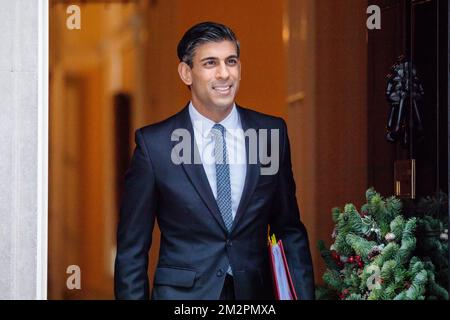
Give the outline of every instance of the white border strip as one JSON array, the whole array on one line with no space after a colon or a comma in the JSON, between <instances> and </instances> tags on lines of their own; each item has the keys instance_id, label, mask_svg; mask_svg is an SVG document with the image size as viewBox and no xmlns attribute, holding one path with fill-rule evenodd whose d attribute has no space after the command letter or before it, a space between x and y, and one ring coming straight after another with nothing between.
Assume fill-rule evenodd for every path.
<instances>
[{"instance_id":1,"label":"white border strip","mask_svg":"<svg viewBox=\"0 0 450 320\"><path fill-rule=\"evenodd\" d=\"M49 5L48 0L38 0L38 100L38 142L37 153L38 160L37 209L37 234L36 289L36 299L40 300L47 299L47 293L48 235L48 128L49 122L48 113L49 109L48 102L49 76L48 60L49 52L48 38L49 26Z\"/></svg>"}]
</instances>

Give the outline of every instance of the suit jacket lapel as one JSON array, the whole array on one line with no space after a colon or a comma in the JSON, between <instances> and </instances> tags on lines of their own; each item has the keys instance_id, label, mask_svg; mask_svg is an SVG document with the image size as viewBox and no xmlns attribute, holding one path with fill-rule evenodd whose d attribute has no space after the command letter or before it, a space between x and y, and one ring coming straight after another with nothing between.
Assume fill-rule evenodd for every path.
<instances>
[{"instance_id":1,"label":"suit jacket lapel","mask_svg":"<svg viewBox=\"0 0 450 320\"><path fill-rule=\"evenodd\" d=\"M245 142L247 165L246 176L243 191L239 205L233 223L230 233L234 231L238 222L242 217L248 205L250 199L256 187L260 174L260 166L259 159L257 159L256 163L250 163L249 146L249 139L245 137ZM249 129L255 129L258 137L258 126L254 122L249 116L245 109L237 106L241 121L241 123L244 133Z\"/></svg>"},{"instance_id":2,"label":"suit jacket lapel","mask_svg":"<svg viewBox=\"0 0 450 320\"><path fill-rule=\"evenodd\" d=\"M189 113L188 105L178 114L177 120L175 123L173 130L182 128L189 131L191 139L191 150L193 150L191 157L191 164L182 163L182 166L189 179L213 216L225 232L227 232L227 230L212 191L205 172L202 163L195 163L193 159L200 159L197 145L195 140L193 128ZM180 141L172 141L172 147L174 147ZM197 156L194 156L196 152Z\"/></svg>"}]
</instances>

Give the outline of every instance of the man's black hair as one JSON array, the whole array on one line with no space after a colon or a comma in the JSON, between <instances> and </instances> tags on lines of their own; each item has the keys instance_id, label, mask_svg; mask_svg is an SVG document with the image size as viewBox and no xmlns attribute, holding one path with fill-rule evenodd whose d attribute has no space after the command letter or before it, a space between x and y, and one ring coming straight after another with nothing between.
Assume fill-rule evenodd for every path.
<instances>
[{"instance_id":1,"label":"man's black hair","mask_svg":"<svg viewBox=\"0 0 450 320\"><path fill-rule=\"evenodd\" d=\"M177 47L177 53L179 60L185 62L192 68L193 66L193 58L196 48L200 45L209 42L218 42L226 40L235 42L238 58L240 54L240 45L233 31L225 25L213 22L203 22L193 26L184 34Z\"/></svg>"}]
</instances>

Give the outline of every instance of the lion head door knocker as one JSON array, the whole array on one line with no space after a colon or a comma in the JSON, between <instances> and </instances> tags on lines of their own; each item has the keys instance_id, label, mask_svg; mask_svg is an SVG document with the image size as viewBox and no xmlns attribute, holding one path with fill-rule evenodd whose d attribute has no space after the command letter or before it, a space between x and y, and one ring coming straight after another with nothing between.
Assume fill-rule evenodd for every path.
<instances>
[{"instance_id":1,"label":"lion head door knocker","mask_svg":"<svg viewBox=\"0 0 450 320\"><path fill-rule=\"evenodd\" d=\"M400 138L405 146L411 137L409 137L409 128L419 139L423 138L423 127L418 105L418 102L425 93L419 79L416 74L416 69L411 63L406 61L404 56L400 56L395 64L391 67L391 72L387 77L387 83L386 96L390 106L390 111L387 126L387 133L386 137L388 141L395 142ZM412 110L412 121L409 120L409 110ZM412 104L411 108L408 107Z\"/></svg>"}]
</instances>

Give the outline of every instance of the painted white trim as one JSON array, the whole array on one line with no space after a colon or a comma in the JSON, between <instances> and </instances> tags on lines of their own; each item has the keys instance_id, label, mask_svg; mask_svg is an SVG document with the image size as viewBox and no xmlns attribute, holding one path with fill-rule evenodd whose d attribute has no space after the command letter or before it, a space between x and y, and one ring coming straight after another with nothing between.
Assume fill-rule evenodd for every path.
<instances>
[{"instance_id":1,"label":"painted white trim","mask_svg":"<svg viewBox=\"0 0 450 320\"><path fill-rule=\"evenodd\" d=\"M36 299L40 300L47 299L47 277L48 255L48 134L49 120L48 116L49 108L48 101L49 79L49 65L48 61L49 53L48 35L49 31L49 5L48 0L38 0L38 100L38 140L37 155L38 159L37 170L38 177L37 190L37 240L36 283Z\"/></svg>"}]
</instances>

